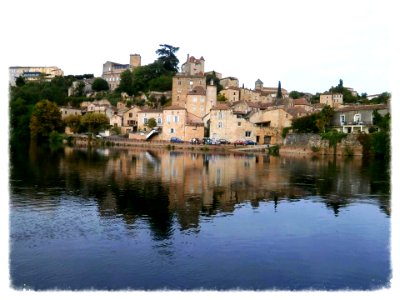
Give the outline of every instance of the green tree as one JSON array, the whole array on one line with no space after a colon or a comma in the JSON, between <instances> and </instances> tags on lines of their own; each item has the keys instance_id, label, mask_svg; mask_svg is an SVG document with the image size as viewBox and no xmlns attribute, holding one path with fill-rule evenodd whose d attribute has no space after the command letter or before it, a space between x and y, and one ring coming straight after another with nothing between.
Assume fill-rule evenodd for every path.
<instances>
[{"instance_id":1,"label":"green tree","mask_svg":"<svg viewBox=\"0 0 400 300\"><path fill-rule=\"evenodd\" d=\"M278 84L277 97L279 99L283 98L282 97L282 94L281 83L279 80Z\"/></svg>"},{"instance_id":2,"label":"green tree","mask_svg":"<svg viewBox=\"0 0 400 300\"><path fill-rule=\"evenodd\" d=\"M156 122L155 118L149 118L146 125L151 128L153 128L157 126L157 122Z\"/></svg>"},{"instance_id":3,"label":"green tree","mask_svg":"<svg viewBox=\"0 0 400 300\"><path fill-rule=\"evenodd\" d=\"M85 87L85 83L83 81L79 81L78 85L77 86L74 91L74 95L79 97L83 96Z\"/></svg>"},{"instance_id":4,"label":"green tree","mask_svg":"<svg viewBox=\"0 0 400 300\"><path fill-rule=\"evenodd\" d=\"M16 85L17 87L21 87L22 86L26 84L24 83L26 83L24 78L21 76L20 76L16 78Z\"/></svg>"},{"instance_id":5,"label":"green tree","mask_svg":"<svg viewBox=\"0 0 400 300\"><path fill-rule=\"evenodd\" d=\"M344 87L343 84L343 80L341 79L340 78L339 83L336 87L331 87L329 91L329 92L340 93L343 95L343 102L346 103L356 103L358 100L358 96L354 96L351 91Z\"/></svg>"},{"instance_id":6,"label":"green tree","mask_svg":"<svg viewBox=\"0 0 400 300\"><path fill-rule=\"evenodd\" d=\"M325 133L327 125L329 125L331 121L334 114L334 111L332 107L327 105L325 105L321 111L317 116L316 123L317 128L318 126L319 132Z\"/></svg>"},{"instance_id":7,"label":"green tree","mask_svg":"<svg viewBox=\"0 0 400 300\"><path fill-rule=\"evenodd\" d=\"M163 63L162 64L165 70L175 73L178 71L178 67L179 61L175 54L179 49L179 47L175 47L171 45L165 44L159 44L160 48L156 50L156 54L160 56L159 57L158 60Z\"/></svg>"},{"instance_id":8,"label":"green tree","mask_svg":"<svg viewBox=\"0 0 400 300\"><path fill-rule=\"evenodd\" d=\"M109 89L109 85L107 81L100 77L96 78L95 78L92 85L92 89L97 92L104 91L108 91Z\"/></svg>"},{"instance_id":9,"label":"green tree","mask_svg":"<svg viewBox=\"0 0 400 300\"><path fill-rule=\"evenodd\" d=\"M296 91L292 91L289 93L289 97L293 99L298 99L302 97L304 97L305 93L300 92Z\"/></svg>"},{"instance_id":10,"label":"green tree","mask_svg":"<svg viewBox=\"0 0 400 300\"><path fill-rule=\"evenodd\" d=\"M69 127L70 128L72 132L76 133L80 132L81 126L81 116L77 115L70 115L66 117L65 117L63 121L65 125Z\"/></svg>"},{"instance_id":11,"label":"green tree","mask_svg":"<svg viewBox=\"0 0 400 300\"><path fill-rule=\"evenodd\" d=\"M226 102L228 100L224 94L218 94L217 97L217 101L224 102Z\"/></svg>"},{"instance_id":12,"label":"green tree","mask_svg":"<svg viewBox=\"0 0 400 300\"><path fill-rule=\"evenodd\" d=\"M105 115L101 113L86 113L81 119L81 121L82 127L86 130L91 133L96 133L102 130L103 130L109 126L109 120L106 115Z\"/></svg>"},{"instance_id":13,"label":"green tree","mask_svg":"<svg viewBox=\"0 0 400 300\"><path fill-rule=\"evenodd\" d=\"M31 117L29 126L31 135L31 139L39 141L49 140L48 139L52 131L61 131L63 128L63 124L61 118L61 112L56 104L48 100L41 100L34 106Z\"/></svg>"},{"instance_id":14,"label":"green tree","mask_svg":"<svg viewBox=\"0 0 400 300\"><path fill-rule=\"evenodd\" d=\"M132 71L128 69L128 70L123 71L120 76L120 82L117 88L116 87L116 91L120 93L123 92L127 93L131 97L134 93L133 80L133 76ZM140 68L139 66L138 70Z\"/></svg>"},{"instance_id":15,"label":"green tree","mask_svg":"<svg viewBox=\"0 0 400 300\"><path fill-rule=\"evenodd\" d=\"M292 128L293 132L298 133L319 133L319 129L316 124L318 116L318 114L313 114L311 115L302 117L294 119L292 122Z\"/></svg>"}]
</instances>

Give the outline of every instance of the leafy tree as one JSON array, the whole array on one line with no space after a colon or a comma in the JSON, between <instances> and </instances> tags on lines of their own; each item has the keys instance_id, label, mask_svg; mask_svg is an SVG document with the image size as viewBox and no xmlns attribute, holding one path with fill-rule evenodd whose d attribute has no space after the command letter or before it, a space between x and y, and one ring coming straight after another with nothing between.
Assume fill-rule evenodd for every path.
<instances>
[{"instance_id":1,"label":"leafy tree","mask_svg":"<svg viewBox=\"0 0 400 300\"><path fill-rule=\"evenodd\" d=\"M343 80L341 79L340 78L339 83L336 87L331 87L329 91L330 92L339 93L343 94L343 102L346 103L355 103L358 101L358 97L353 95L352 92L343 86Z\"/></svg>"},{"instance_id":2,"label":"leafy tree","mask_svg":"<svg viewBox=\"0 0 400 300\"><path fill-rule=\"evenodd\" d=\"M390 100L391 96L391 94L387 92L385 92L381 93L378 97L376 97L371 100L370 99L370 103L377 104L386 103Z\"/></svg>"},{"instance_id":3,"label":"leafy tree","mask_svg":"<svg viewBox=\"0 0 400 300\"><path fill-rule=\"evenodd\" d=\"M179 49L179 47L175 47L171 45L165 44L161 44L158 46L162 47L155 51L159 56L158 60L161 62L165 70L175 73L178 71L178 67L179 61L175 54Z\"/></svg>"},{"instance_id":4,"label":"leafy tree","mask_svg":"<svg viewBox=\"0 0 400 300\"><path fill-rule=\"evenodd\" d=\"M127 93L130 97L131 96L134 94L133 87L133 76L132 71L128 69L121 73L120 78L120 82L117 88L116 87L116 91L120 93L123 92ZM139 66L138 70L140 68Z\"/></svg>"},{"instance_id":5,"label":"leafy tree","mask_svg":"<svg viewBox=\"0 0 400 300\"><path fill-rule=\"evenodd\" d=\"M292 126L293 132L298 133L319 133L319 129L316 124L318 116L318 114L313 114L311 115L302 117L294 119L292 122Z\"/></svg>"},{"instance_id":6,"label":"leafy tree","mask_svg":"<svg viewBox=\"0 0 400 300\"><path fill-rule=\"evenodd\" d=\"M212 79L213 80L213 84L217 86L217 93L218 95L223 88L221 84L220 83L220 79L216 76L216 72L214 71L211 72L213 73L208 73L206 76L206 84L209 85L210 85Z\"/></svg>"},{"instance_id":7,"label":"leafy tree","mask_svg":"<svg viewBox=\"0 0 400 300\"><path fill-rule=\"evenodd\" d=\"M20 76L16 78L16 85L17 87L21 87L22 86L26 84L24 83L26 83L24 78L21 76Z\"/></svg>"},{"instance_id":8,"label":"leafy tree","mask_svg":"<svg viewBox=\"0 0 400 300\"><path fill-rule=\"evenodd\" d=\"M283 98L282 97L282 94L281 83L279 80L278 84L277 97L279 99Z\"/></svg>"},{"instance_id":9,"label":"leafy tree","mask_svg":"<svg viewBox=\"0 0 400 300\"><path fill-rule=\"evenodd\" d=\"M148 89L151 91L160 91L160 92L172 90L172 76L162 75L161 76L151 79L148 83Z\"/></svg>"},{"instance_id":10,"label":"leafy tree","mask_svg":"<svg viewBox=\"0 0 400 300\"><path fill-rule=\"evenodd\" d=\"M373 124L375 125L381 130L385 132L388 132L390 129L390 122L391 116L390 118L390 113L388 113L383 116L376 111L378 110L374 110L373 113Z\"/></svg>"},{"instance_id":11,"label":"leafy tree","mask_svg":"<svg viewBox=\"0 0 400 300\"><path fill-rule=\"evenodd\" d=\"M228 100L224 94L218 94L217 97L217 101L224 102L226 102Z\"/></svg>"},{"instance_id":12,"label":"leafy tree","mask_svg":"<svg viewBox=\"0 0 400 300\"><path fill-rule=\"evenodd\" d=\"M330 124L331 121L334 114L334 112L333 108L327 105L325 105L319 114L318 114L316 122L316 126L318 127L319 131L325 133L326 129L326 126Z\"/></svg>"},{"instance_id":13,"label":"leafy tree","mask_svg":"<svg viewBox=\"0 0 400 300\"><path fill-rule=\"evenodd\" d=\"M70 128L72 132L76 133L80 132L81 126L81 116L77 115L70 115L66 117L65 117L63 121L64 121L65 125L69 127Z\"/></svg>"},{"instance_id":14,"label":"leafy tree","mask_svg":"<svg viewBox=\"0 0 400 300\"><path fill-rule=\"evenodd\" d=\"M85 83L83 81L79 81L78 85L77 86L74 91L74 95L79 97L83 96L85 87Z\"/></svg>"},{"instance_id":15,"label":"leafy tree","mask_svg":"<svg viewBox=\"0 0 400 300\"><path fill-rule=\"evenodd\" d=\"M149 118L146 125L151 128L153 128L157 126L157 122L156 122L155 118Z\"/></svg>"},{"instance_id":16,"label":"leafy tree","mask_svg":"<svg viewBox=\"0 0 400 300\"><path fill-rule=\"evenodd\" d=\"M48 100L41 100L34 106L31 117L29 126L31 135L31 139L39 141L43 141L49 138L51 131L61 131L63 128L63 124L61 118L61 112L56 104Z\"/></svg>"},{"instance_id":17,"label":"leafy tree","mask_svg":"<svg viewBox=\"0 0 400 300\"><path fill-rule=\"evenodd\" d=\"M108 127L109 123L109 120L106 115L105 115L101 113L86 113L81 119L81 123L84 129L92 133L96 133Z\"/></svg>"},{"instance_id":18,"label":"leafy tree","mask_svg":"<svg viewBox=\"0 0 400 300\"><path fill-rule=\"evenodd\" d=\"M99 78L95 78L92 85L92 89L97 92L102 91L107 91L109 90L109 86L108 82L105 79L98 77Z\"/></svg>"},{"instance_id":19,"label":"leafy tree","mask_svg":"<svg viewBox=\"0 0 400 300\"><path fill-rule=\"evenodd\" d=\"M305 93L300 92L296 91L292 91L289 93L289 97L293 99L298 99L305 96Z\"/></svg>"},{"instance_id":20,"label":"leafy tree","mask_svg":"<svg viewBox=\"0 0 400 300\"><path fill-rule=\"evenodd\" d=\"M32 112L33 108L33 104L28 104L25 100L21 98L14 99L16 100L11 99L10 104L10 140L11 144L19 144L24 141L29 141L30 134L29 131L29 125Z\"/></svg>"}]
</instances>

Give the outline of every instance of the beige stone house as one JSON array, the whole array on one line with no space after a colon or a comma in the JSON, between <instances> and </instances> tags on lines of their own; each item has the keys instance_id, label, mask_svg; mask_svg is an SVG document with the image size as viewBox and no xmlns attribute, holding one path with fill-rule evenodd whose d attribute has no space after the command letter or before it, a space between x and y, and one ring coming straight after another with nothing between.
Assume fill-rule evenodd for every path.
<instances>
[{"instance_id":1,"label":"beige stone house","mask_svg":"<svg viewBox=\"0 0 400 300\"><path fill-rule=\"evenodd\" d=\"M82 110L77 108L67 107L60 107L60 110L62 119L66 118L68 116L72 115L81 116L82 114Z\"/></svg>"},{"instance_id":2,"label":"beige stone house","mask_svg":"<svg viewBox=\"0 0 400 300\"><path fill-rule=\"evenodd\" d=\"M235 77L227 77L220 79L220 85L225 89L230 87L234 87L238 88L239 86L239 80Z\"/></svg>"},{"instance_id":3,"label":"beige stone house","mask_svg":"<svg viewBox=\"0 0 400 300\"><path fill-rule=\"evenodd\" d=\"M123 126L126 127L130 127L131 131L137 131L138 125L139 113L141 110L139 107L135 106L132 107L127 109L123 114Z\"/></svg>"},{"instance_id":4,"label":"beige stone house","mask_svg":"<svg viewBox=\"0 0 400 300\"><path fill-rule=\"evenodd\" d=\"M152 118L154 118L158 127L162 127L163 123L163 112L162 110L152 109L142 109L144 110L137 111L137 130L147 132L151 131L151 128L147 125L148 121Z\"/></svg>"},{"instance_id":5,"label":"beige stone house","mask_svg":"<svg viewBox=\"0 0 400 300\"><path fill-rule=\"evenodd\" d=\"M185 141L189 141L193 138L198 138L200 139L204 137L204 126L203 122L201 118L193 114L188 112L184 107L176 106L172 106L168 107L165 107L163 111L164 123L162 129L162 140L169 140L173 137L179 138Z\"/></svg>"},{"instance_id":6,"label":"beige stone house","mask_svg":"<svg viewBox=\"0 0 400 300\"><path fill-rule=\"evenodd\" d=\"M232 103L240 100L240 89L237 87L229 86L231 87L227 87L220 91L220 95L224 95L228 102Z\"/></svg>"},{"instance_id":7,"label":"beige stone house","mask_svg":"<svg viewBox=\"0 0 400 300\"><path fill-rule=\"evenodd\" d=\"M102 75L101 77L107 81L111 90L115 90L118 86L120 82L120 77L122 72L126 70L132 70L137 67L141 65L141 56L138 54L131 54L130 56L130 60L129 64L122 64L109 61L103 64L103 70Z\"/></svg>"},{"instance_id":8,"label":"beige stone house","mask_svg":"<svg viewBox=\"0 0 400 300\"><path fill-rule=\"evenodd\" d=\"M320 95L320 103L324 105L328 105L334 108L338 108L342 106L343 104L343 94L339 93L332 93L326 92Z\"/></svg>"}]
</instances>

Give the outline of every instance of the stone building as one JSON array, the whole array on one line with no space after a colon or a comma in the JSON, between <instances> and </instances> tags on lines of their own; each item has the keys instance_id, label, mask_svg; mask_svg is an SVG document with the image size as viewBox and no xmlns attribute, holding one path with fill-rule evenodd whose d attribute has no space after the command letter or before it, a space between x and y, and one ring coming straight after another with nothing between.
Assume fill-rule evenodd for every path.
<instances>
[{"instance_id":1,"label":"stone building","mask_svg":"<svg viewBox=\"0 0 400 300\"><path fill-rule=\"evenodd\" d=\"M152 129L148 126L148 121L152 118L156 121L157 127L159 127L163 126L163 112L162 110L154 109L142 109L144 110L137 111L137 129L140 131L148 132Z\"/></svg>"},{"instance_id":2,"label":"stone building","mask_svg":"<svg viewBox=\"0 0 400 300\"><path fill-rule=\"evenodd\" d=\"M230 87L234 87L238 88L239 86L239 80L237 78L233 77L226 77L221 79L220 80L220 85L225 89Z\"/></svg>"},{"instance_id":3,"label":"stone building","mask_svg":"<svg viewBox=\"0 0 400 300\"><path fill-rule=\"evenodd\" d=\"M186 108L178 106L170 106L164 108L163 113L164 122L162 130L162 140L169 140L173 137L179 138L185 141L189 141L193 138L198 138L200 139L204 137L204 126L203 122L201 118L191 113L187 112Z\"/></svg>"},{"instance_id":4,"label":"stone building","mask_svg":"<svg viewBox=\"0 0 400 300\"><path fill-rule=\"evenodd\" d=\"M130 56L130 60L129 64L122 64L109 61L103 64L103 70L102 75L101 77L107 81L109 85L111 91L116 89L118 86L120 82L120 74L126 70L132 70L139 66L141 66L141 56L138 54L131 54Z\"/></svg>"},{"instance_id":5,"label":"stone building","mask_svg":"<svg viewBox=\"0 0 400 300\"><path fill-rule=\"evenodd\" d=\"M66 118L66 117L71 115L80 116L82 115L82 109L75 108L69 107L60 107L61 117L62 119Z\"/></svg>"},{"instance_id":6,"label":"stone building","mask_svg":"<svg viewBox=\"0 0 400 300\"><path fill-rule=\"evenodd\" d=\"M55 66L13 66L9 68L9 82L11 86L15 86L17 77L21 77L28 81L44 80L49 81L57 76L64 76L64 72L59 68Z\"/></svg>"},{"instance_id":7,"label":"stone building","mask_svg":"<svg viewBox=\"0 0 400 300\"><path fill-rule=\"evenodd\" d=\"M343 94L339 93L334 93L326 92L320 95L320 103L324 105L328 105L334 108L338 108L342 106L343 104Z\"/></svg>"}]
</instances>

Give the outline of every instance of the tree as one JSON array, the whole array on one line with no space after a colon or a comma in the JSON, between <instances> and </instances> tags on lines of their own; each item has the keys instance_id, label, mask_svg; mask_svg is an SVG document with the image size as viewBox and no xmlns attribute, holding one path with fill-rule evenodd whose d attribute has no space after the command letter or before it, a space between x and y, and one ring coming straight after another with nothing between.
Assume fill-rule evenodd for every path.
<instances>
[{"instance_id":1,"label":"tree","mask_svg":"<svg viewBox=\"0 0 400 300\"><path fill-rule=\"evenodd\" d=\"M76 133L80 132L81 126L81 116L77 115L70 115L66 117L65 117L63 121L65 124L65 125L69 127L73 133Z\"/></svg>"},{"instance_id":2,"label":"tree","mask_svg":"<svg viewBox=\"0 0 400 300\"><path fill-rule=\"evenodd\" d=\"M49 138L51 131L62 131L63 125L61 118L61 112L56 104L48 100L41 100L34 106L31 117L29 127L30 127L31 139L39 141L43 141Z\"/></svg>"},{"instance_id":3,"label":"tree","mask_svg":"<svg viewBox=\"0 0 400 300\"><path fill-rule=\"evenodd\" d=\"M81 123L84 129L92 133L96 133L106 128L109 124L109 120L106 115L105 115L101 113L86 113L81 119Z\"/></svg>"},{"instance_id":4,"label":"tree","mask_svg":"<svg viewBox=\"0 0 400 300\"><path fill-rule=\"evenodd\" d=\"M282 97L281 83L280 80L278 84L277 97L279 99L283 98Z\"/></svg>"},{"instance_id":5,"label":"tree","mask_svg":"<svg viewBox=\"0 0 400 300\"><path fill-rule=\"evenodd\" d=\"M175 47L171 45L165 44L161 44L158 46L162 47L155 51L159 56L158 60L161 61L165 69L166 70L175 73L178 71L178 67L179 61L175 54L179 49L179 47Z\"/></svg>"},{"instance_id":6,"label":"tree","mask_svg":"<svg viewBox=\"0 0 400 300\"><path fill-rule=\"evenodd\" d=\"M131 96L134 94L133 87L133 75L130 69L127 70L123 71L120 76L120 82L116 90L118 93L124 92ZM140 68L139 66L138 70Z\"/></svg>"},{"instance_id":7,"label":"tree","mask_svg":"<svg viewBox=\"0 0 400 300\"><path fill-rule=\"evenodd\" d=\"M293 99L298 99L302 97L304 97L305 93L296 91L292 91L289 93L289 97Z\"/></svg>"},{"instance_id":8,"label":"tree","mask_svg":"<svg viewBox=\"0 0 400 300\"><path fill-rule=\"evenodd\" d=\"M221 84L220 85L220 80L217 76L215 71L212 71L212 73L208 73L206 76L206 84L209 85L211 84L211 79L213 82L213 84L217 86L217 95L223 88Z\"/></svg>"},{"instance_id":9,"label":"tree","mask_svg":"<svg viewBox=\"0 0 400 300\"><path fill-rule=\"evenodd\" d=\"M16 86L20 87L24 85L26 84L24 83L26 83L24 78L21 76L20 76L16 78Z\"/></svg>"},{"instance_id":10,"label":"tree","mask_svg":"<svg viewBox=\"0 0 400 300\"><path fill-rule=\"evenodd\" d=\"M316 126L318 127L319 131L320 132L325 133L326 129L326 126L329 125L334 114L334 111L332 107L327 105L325 105L321 111L322 112L319 112L316 122Z\"/></svg>"},{"instance_id":11,"label":"tree","mask_svg":"<svg viewBox=\"0 0 400 300\"><path fill-rule=\"evenodd\" d=\"M156 122L155 118L149 118L146 125L151 128L153 128L157 126L157 122Z\"/></svg>"},{"instance_id":12,"label":"tree","mask_svg":"<svg viewBox=\"0 0 400 300\"><path fill-rule=\"evenodd\" d=\"M92 89L97 92L102 91L107 91L109 90L109 86L107 81L102 78L98 77L99 78L95 78L92 85Z\"/></svg>"}]
</instances>

